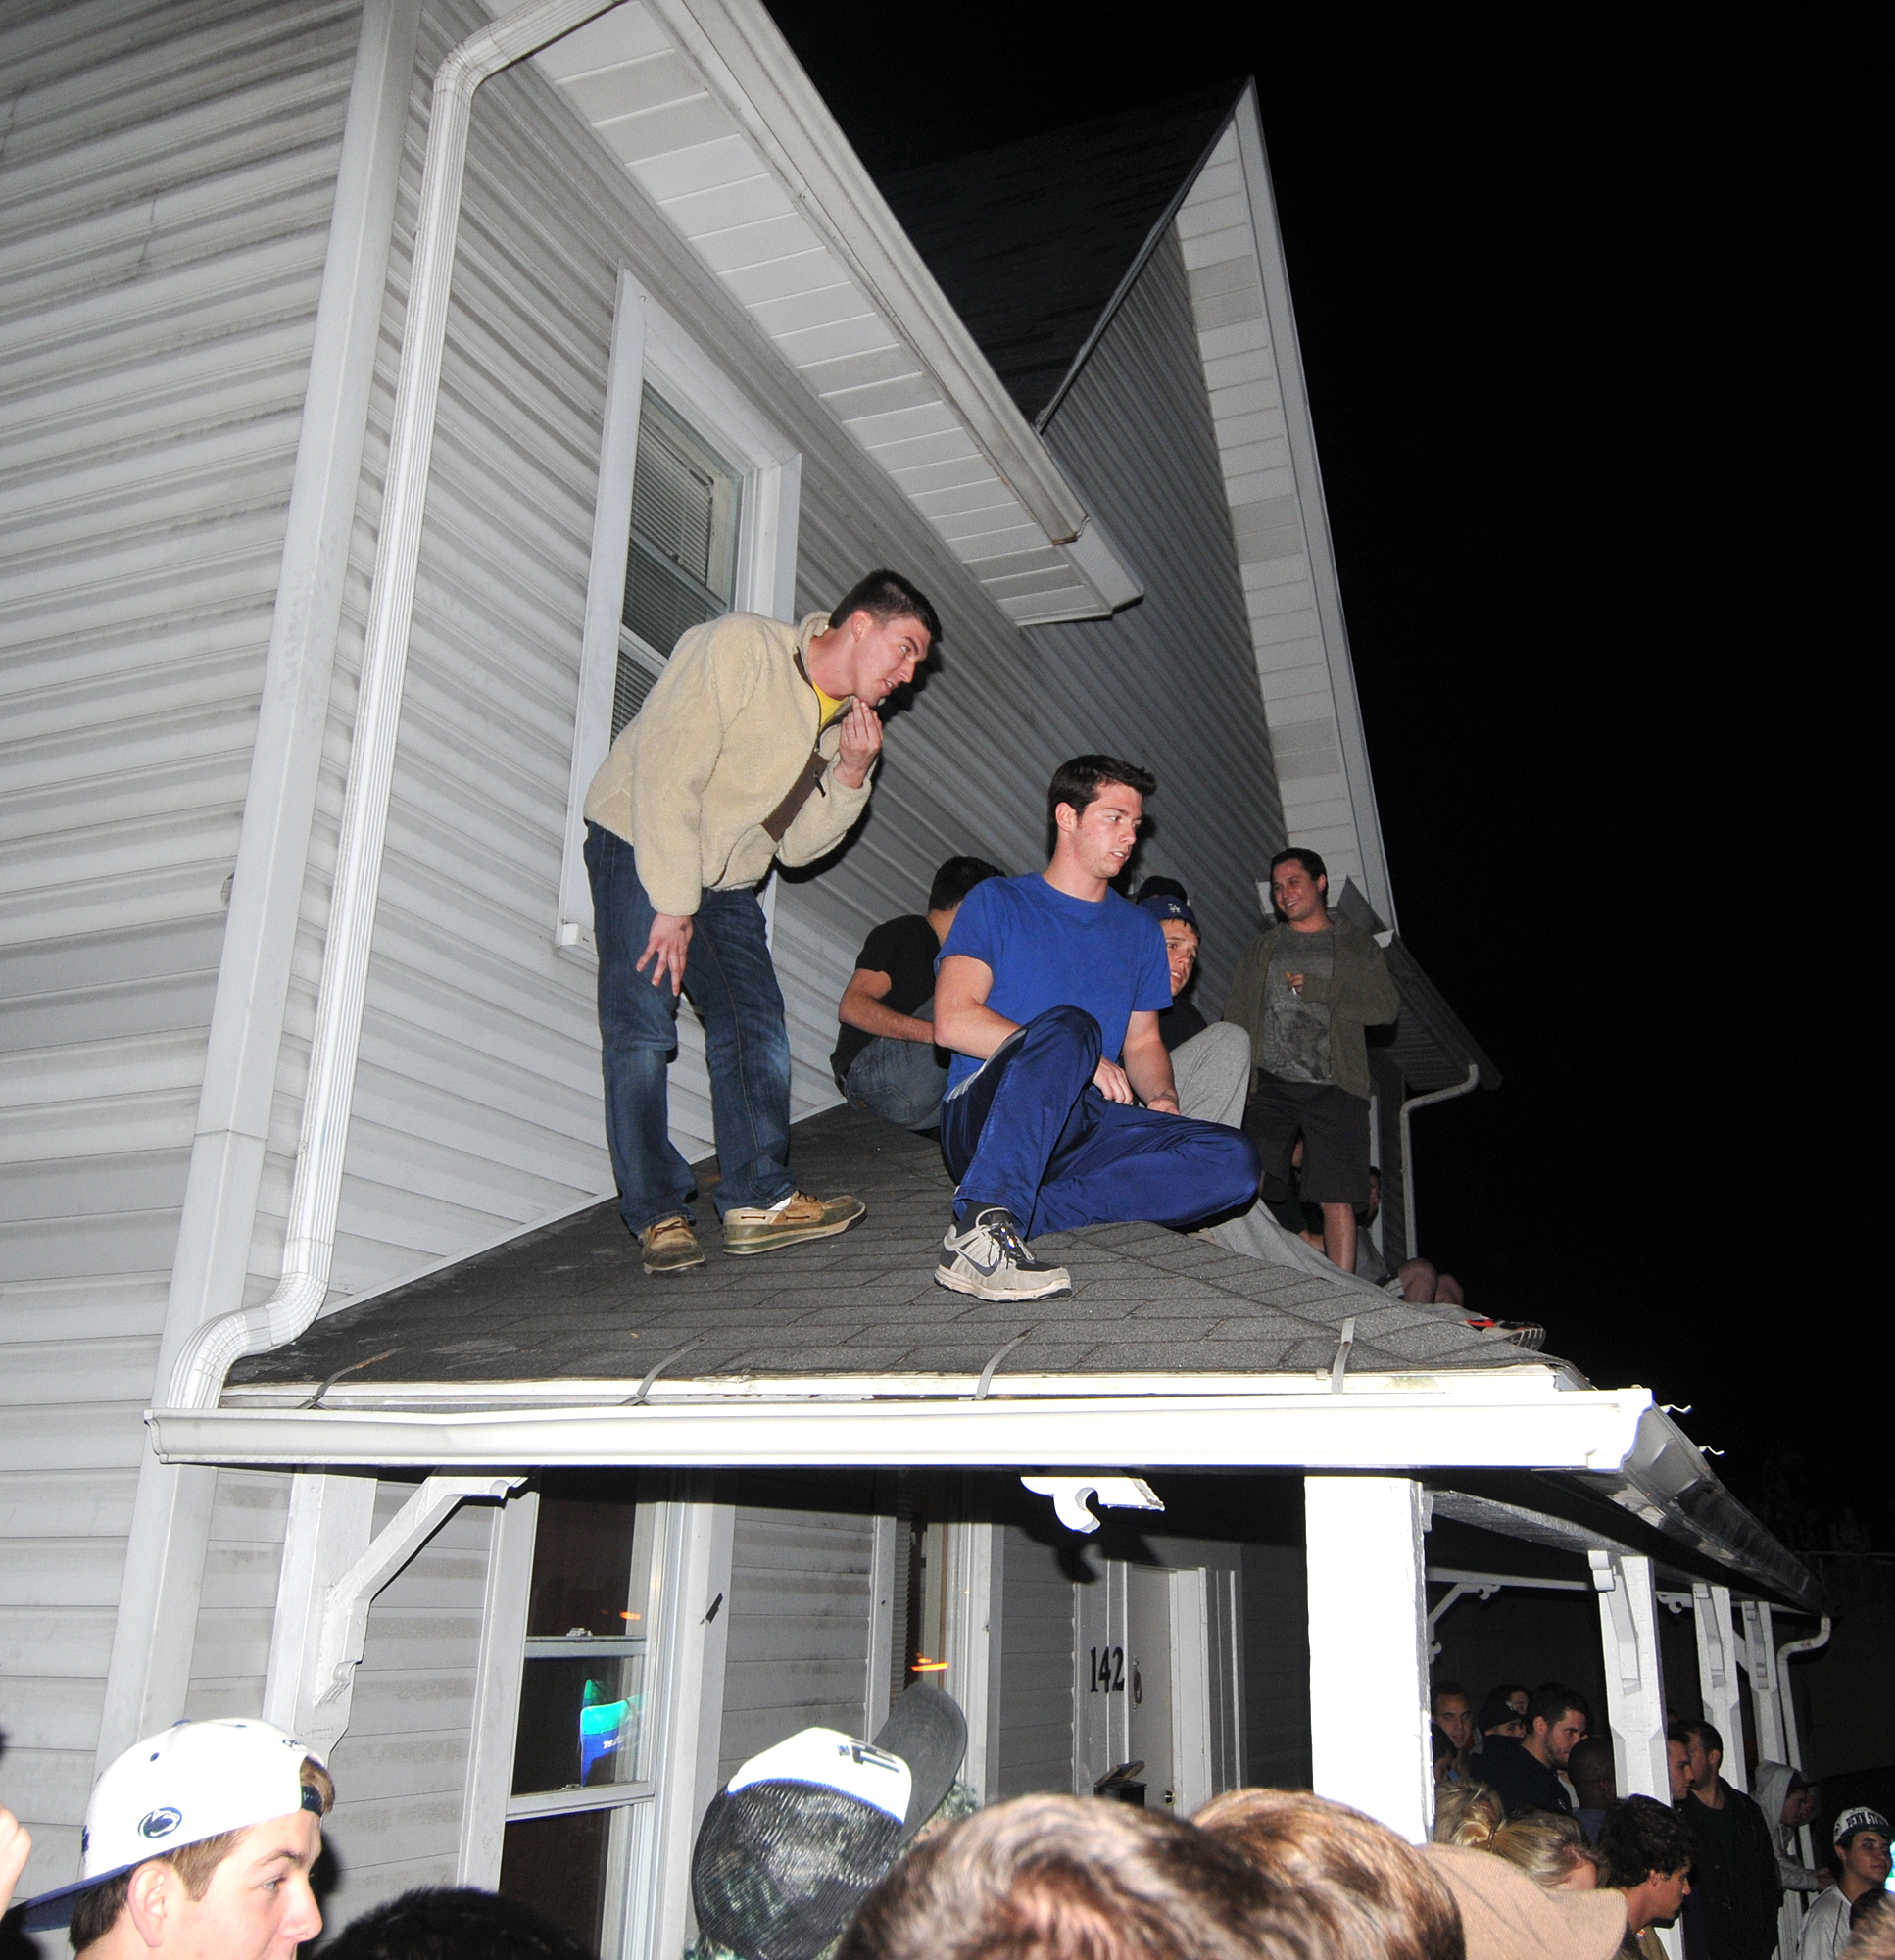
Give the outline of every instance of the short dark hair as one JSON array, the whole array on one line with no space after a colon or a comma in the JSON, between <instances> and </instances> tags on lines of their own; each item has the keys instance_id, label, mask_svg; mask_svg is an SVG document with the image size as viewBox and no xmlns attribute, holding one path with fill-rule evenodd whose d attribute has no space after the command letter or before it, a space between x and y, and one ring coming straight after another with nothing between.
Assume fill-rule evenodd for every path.
<instances>
[{"instance_id":1,"label":"short dark hair","mask_svg":"<svg viewBox=\"0 0 1895 1960\"><path fill-rule=\"evenodd\" d=\"M1157 789L1156 777L1138 764L1101 754L1089 754L1066 760L1055 771L1047 791L1047 819L1056 825L1056 808L1062 804L1069 805L1078 815L1095 800L1104 784L1113 783L1135 790L1142 798L1151 796Z\"/></svg>"},{"instance_id":2,"label":"short dark hair","mask_svg":"<svg viewBox=\"0 0 1895 1960\"><path fill-rule=\"evenodd\" d=\"M1669 1875L1691 1865L1692 1841L1688 1826L1671 1807L1643 1794L1620 1799L1605 1808L1597 1844L1606 1861L1608 1886L1620 1888L1634 1886L1653 1875Z\"/></svg>"},{"instance_id":3,"label":"short dark hair","mask_svg":"<svg viewBox=\"0 0 1895 1960\"><path fill-rule=\"evenodd\" d=\"M1326 862L1319 854L1310 848L1292 846L1280 851L1271 858L1269 868L1272 875L1283 862L1293 861L1300 863L1312 881L1328 877Z\"/></svg>"},{"instance_id":4,"label":"short dark hair","mask_svg":"<svg viewBox=\"0 0 1895 1960\"><path fill-rule=\"evenodd\" d=\"M1724 1744L1720 1732L1708 1721L1696 1718L1676 1718L1669 1723L1666 1732L1668 1741L1676 1741L1688 1747L1694 1740L1700 1743L1707 1754L1714 1753L1723 1756Z\"/></svg>"},{"instance_id":5,"label":"short dark hair","mask_svg":"<svg viewBox=\"0 0 1895 1960\"><path fill-rule=\"evenodd\" d=\"M831 626L839 626L857 611L867 612L878 625L886 625L896 618L913 617L928 631L931 649L940 647L944 637L935 608L911 581L892 570L881 567L862 576L837 603L831 612Z\"/></svg>"},{"instance_id":6,"label":"short dark hair","mask_svg":"<svg viewBox=\"0 0 1895 1960\"><path fill-rule=\"evenodd\" d=\"M1466 1687L1460 1682L1451 1678L1442 1678L1433 1685L1430 1703L1431 1712L1438 1708L1439 1699L1447 1695L1458 1695L1469 1701L1470 1710L1473 1706L1473 1699Z\"/></svg>"},{"instance_id":7,"label":"short dark hair","mask_svg":"<svg viewBox=\"0 0 1895 1960\"><path fill-rule=\"evenodd\" d=\"M424 1887L413 1889L353 1921L323 1951L339 1960L592 1960L592 1948L534 1909L514 1899L474 1888Z\"/></svg>"},{"instance_id":8,"label":"short dark hair","mask_svg":"<svg viewBox=\"0 0 1895 1960\"><path fill-rule=\"evenodd\" d=\"M1086 1954L1093 1960L1317 1960L1321 1931L1297 1902L1218 1838L1176 1818L1098 1798L1037 1794L999 1803L974 1813L918 1845L865 1899L842 1939L838 1960L959 1960L979 1954Z\"/></svg>"},{"instance_id":9,"label":"short dark hair","mask_svg":"<svg viewBox=\"0 0 1895 1960\"><path fill-rule=\"evenodd\" d=\"M1568 1710L1578 1711L1590 1722L1589 1705L1585 1697L1577 1690L1559 1682L1545 1682L1534 1688L1530 1693L1526 1719L1530 1732L1536 1720L1544 1720L1550 1727L1556 1725Z\"/></svg>"},{"instance_id":10,"label":"short dark hair","mask_svg":"<svg viewBox=\"0 0 1895 1960\"><path fill-rule=\"evenodd\" d=\"M946 860L936 871L929 893L928 906L929 910L946 910L957 906L977 886L988 879L1006 875L1000 868L975 857L959 856Z\"/></svg>"}]
</instances>

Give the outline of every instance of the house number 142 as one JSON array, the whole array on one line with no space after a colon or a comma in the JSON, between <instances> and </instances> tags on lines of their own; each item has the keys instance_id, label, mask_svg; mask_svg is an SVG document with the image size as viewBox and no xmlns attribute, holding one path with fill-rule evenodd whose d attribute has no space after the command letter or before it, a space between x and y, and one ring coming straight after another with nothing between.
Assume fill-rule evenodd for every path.
<instances>
[{"instance_id":1,"label":"house number 142","mask_svg":"<svg viewBox=\"0 0 1895 1960\"><path fill-rule=\"evenodd\" d=\"M1125 1688L1125 1674L1124 1651L1122 1647L1090 1648L1091 1692L1123 1692Z\"/></svg>"}]
</instances>

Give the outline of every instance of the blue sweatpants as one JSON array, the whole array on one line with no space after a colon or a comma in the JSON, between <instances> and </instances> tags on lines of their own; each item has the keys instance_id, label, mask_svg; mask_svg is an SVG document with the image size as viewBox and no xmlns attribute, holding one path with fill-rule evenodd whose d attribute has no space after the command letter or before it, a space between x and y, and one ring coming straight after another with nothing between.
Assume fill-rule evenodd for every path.
<instances>
[{"instance_id":1,"label":"blue sweatpants","mask_svg":"<svg viewBox=\"0 0 1895 1960\"><path fill-rule=\"evenodd\" d=\"M1100 1223L1140 1220L1180 1227L1240 1208L1255 1199L1260 1175L1259 1157L1250 1139L1238 1129L1108 1101L1092 1083L1102 1050L1100 1028L1093 1015L1075 1006L1047 1009L1007 1039L975 1076L943 1103L941 1129L943 1157L959 1184L955 1214L963 1221L982 1206L1004 1206L1030 1236Z\"/></svg>"}]
</instances>

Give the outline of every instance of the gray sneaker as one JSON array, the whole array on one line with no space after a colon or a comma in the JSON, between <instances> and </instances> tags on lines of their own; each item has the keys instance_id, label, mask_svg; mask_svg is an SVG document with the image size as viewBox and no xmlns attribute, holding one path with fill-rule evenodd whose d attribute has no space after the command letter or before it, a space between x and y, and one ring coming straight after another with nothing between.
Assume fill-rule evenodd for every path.
<instances>
[{"instance_id":1,"label":"gray sneaker","mask_svg":"<svg viewBox=\"0 0 1895 1960\"><path fill-rule=\"evenodd\" d=\"M1003 1300L1028 1300L1071 1295L1071 1285L1068 1270L1036 1260L1027 1245L1016 1217L1001 1206L981 1208L963 1229L950 1228L945 1238L934 1280L943 1288L979 1298Z\"/></svg>"}]
</instances>

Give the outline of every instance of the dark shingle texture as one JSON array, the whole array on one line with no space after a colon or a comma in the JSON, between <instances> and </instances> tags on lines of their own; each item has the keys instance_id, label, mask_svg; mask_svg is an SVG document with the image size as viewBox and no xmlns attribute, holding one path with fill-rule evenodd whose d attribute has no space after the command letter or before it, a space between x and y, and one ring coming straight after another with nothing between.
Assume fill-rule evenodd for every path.
<instances>
[{"instance_id":1,"label":"dark shingle texture","mask_svg":"<svg viewBox=\"0 0 1895 1960\"><path fill-rule=\"evenodd\" d=\"M883 176L877 185L1023 414L1032 419L1047 405L1158 221L1187 183L1239 98L1239 84L1232 82L980 153Z\"/></svg>"},{"instance_id":2,"label":"dark shingle texture","mask_svg":"<svg viewBox=\"0 0 1895 1960\"><path fill-rule=\"evenodd\" d=\"M350 1385L636 1379L688 1342L696 1344L666 1377L977 1373L1005 1343L1025 1334L999 1367L1005 1373L1270 1373L1329 1370L1344 1317L1357 1319L1351 1370L1435 1370L1506 1366L1526 1358L1503 1340L1433 1308L1366 1302L1361 1293L1228 1252L1212 1243L1141 1223L1043 1236L1036 1249L1069 1266L1076 1291L1071 1299L996 1304L947 1293L931 1281L952 1191L934 1145L844 1107L796 1126L794 1167L804 1187L829 1195L849 1189L867 1200L868 1216L848 1234L742 1260L724 1255L707 1200L699 1204L708 1263L679 1276L648 1278L611 1201L318 1320L298 1342L235 1365L232 1386L320 1383L346 1369Z\"/></svg>"}]
</instances>

